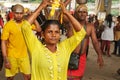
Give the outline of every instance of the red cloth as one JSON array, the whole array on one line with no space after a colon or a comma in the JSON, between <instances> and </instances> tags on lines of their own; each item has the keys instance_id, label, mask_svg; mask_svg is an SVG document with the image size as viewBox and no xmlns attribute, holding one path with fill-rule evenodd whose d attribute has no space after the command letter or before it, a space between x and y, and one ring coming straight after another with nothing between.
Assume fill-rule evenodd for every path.
<instances>
[{"instance_id":1,"label":"red cloth","mask_svg":"<svg viewBox=\"0 0 120 80\"><path fill-rule=\"evenodd\" d=\"M4 24L3 20L4 19L0 18L0 25L2 29L4 25Z\"/></svg>"},{"instance_id":2,"label":"red cloth","mask_svg":"<svg viewBox=\"0 0 120 80\"><path fill-rule=\"evenodd\" d=\"M13 12L9 12L8 16L9 14L9 18L10 20L13 19L14 15Z\"/></svg>"},{"instance_id":3,"label":"red cloth","mask_svg":"<svg viewBox=\"0 0 120 80\"><path fill-rule=\"evenodd\" d=\"M79 68L76 70L68 70L68 76L78 76L82 77L84 74L86 66L86 54L84 53L80 56L80 57L79 61L80 59L79 63Z\"/></svg>"}]
</instances>

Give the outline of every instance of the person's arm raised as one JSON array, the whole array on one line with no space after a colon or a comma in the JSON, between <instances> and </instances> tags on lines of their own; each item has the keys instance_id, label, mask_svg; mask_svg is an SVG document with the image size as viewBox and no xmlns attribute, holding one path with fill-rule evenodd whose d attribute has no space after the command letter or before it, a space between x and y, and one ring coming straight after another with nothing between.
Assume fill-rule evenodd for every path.
<instances>
[{"instance_id":1,"label":"person's arm raised","mask_svg":"<svg viewBox=\"0 0 120 80\"><path fill-rule=\"evenodd\" d=\"M29 16L27 20L27 21L24 22L21 28L24 38L25 41L28 49L31 55L32 54L33 54L34 51L38 45L39 44L41 43L38 39L33 33L30 27L31 25L32 24L33 24L37 17L40 13L42 10L43 9L49 4L48 0L43 0L42 2L34 12L34 13Z\"/></svg>"},{"instance_id":2,"label":"person's arm raised","mask_svg":"<svg viewBox=\"0 0 120 80\"><path fill-rule=\"evenodd\" d=\"M41 32L42 30L40 25L36 19L34 22L35 28L36 29L32 29L37 32Z\"/></svg>"},{"instance_id":3,"label":"person's arm raised","mask_svg":"<svg viewBox=\"0 0 120 80\"><path fill-rule=\"evenodd\" d=\"M70 0L65 0L64 2L66 8L67 6L71 1L72 0Z\"/></svg>"},{"instance_id":4,"label":"person's arm raised","mask_svg":"<svg viewBox=\"0 0 120 80\"><path fill-rule=\"evenodd\" d=\"M30 15L27 20L31 25L35 20L42 10L43 9L48 5L50 4L49 0L43 0L36 10L33 12L34 13Z\"/></svg>"},{"instance_id":5,"label":"person's arm raised","mask_svg":"<svg viewBox=\"0 0 120 80\"><path fill-rule=\"evenodd\" d=\"M77 32L81 30L82 26L71 14L67 11L64 5L64 3L61 3L61 7L64 15L67 16L67 17L73 26L74 30Z\"/></svg>"}]
</instances>

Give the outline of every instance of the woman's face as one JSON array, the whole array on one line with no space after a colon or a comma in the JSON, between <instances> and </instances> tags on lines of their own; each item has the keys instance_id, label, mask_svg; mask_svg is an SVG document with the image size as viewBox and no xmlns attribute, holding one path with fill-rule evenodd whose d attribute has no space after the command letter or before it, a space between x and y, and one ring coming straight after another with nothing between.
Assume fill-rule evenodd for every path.
<instances>
[{"instance_id":1,"label":"woman's face","mask_svg":"<svg viewBox=\"0 0 120 80\"><path fill-rule=\"evenodd\" d=\"M43 33L43 37L46 45L47 44L53 45L58 43L60 39L60 31L59 26L55 24L50 24L52 25L49 25Z\"/></svg>"}]
</instances>

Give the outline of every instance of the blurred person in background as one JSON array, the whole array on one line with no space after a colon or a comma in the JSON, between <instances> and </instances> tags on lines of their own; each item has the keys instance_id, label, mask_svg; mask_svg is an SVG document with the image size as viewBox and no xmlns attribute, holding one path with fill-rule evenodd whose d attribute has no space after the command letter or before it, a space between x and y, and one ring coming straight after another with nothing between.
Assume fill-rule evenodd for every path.
<instances>
[{"instance_id":1,"label":"blurred person in background","mask_svg":"<svg viewBox=\"0 0 120 80\"><path fill-rule=\"evenodd\" d=\"M14 14L13 9L14 5L12 5L11 8L12 9L8 12L6 18L7 16L7 21L8 21L14 18Z\"/></svg>"},{"instance_id":2,"label":"blurred person in background","mask_svg":"<svg viewBox=\"0 0 120 80\"><path fill-rule=\"evenodd\" d=\"M95 18L94 25L97 38L99 40L100 37L99 32L99 19L98 21L97 16L95 16Z\"/></svg>"},{"instance_id":3,"label":"blurred person in background","mask_svg":"<svg viewBox=\"0 0 120 80\"><path fill-rule=\"evenodd\" d=\"M2 29L4 25L4 23L3 18L1 14L0 15L0 38L1 36ZM3 66L3 59L1 49L1 45L0 48L0 72ZM0 39L0 46L1 44L1 37Z\"/></svg>"},{"instance_id":4,"label":"blurred person in background","mask_svg":"<svg viewBox=\"0 0 120 80\"><path fill-rule=\"evenodd\" d=\"M109 13L106 17L104 22L103 23L104 27L104 31L102 33L101 38L102 42L101 47L103 54L106 54L109 58L111 56L110 51L110 44L112 40L113 42L114 38L114 34L113 30L115 25L112 19L112 15L110 14Z\"/></svg>"},{"instance_id":5,"label":"blurred person in background","mask_svg":"<svg viewBox=\"0 0 120 80\"><path fill-rule=\"evenodd\" d=\"M4 25L4 21L2 15L0 13L0 28L2 29Z\"/></svg>"},{"instance_id":6,"label":"blurred person in background","mask_svg":"<svg viewBox=\"0 0 120 80\"><path fill-rule=\"evenodd\" d=\"M112 54L118 55L120 57L120 16L118 16L117 19L117 23L115 27L114 28L114 40L115 42L114 46L114 50ZM117 53L118 50L118 54Z\"/></svg>"}]
</instances>

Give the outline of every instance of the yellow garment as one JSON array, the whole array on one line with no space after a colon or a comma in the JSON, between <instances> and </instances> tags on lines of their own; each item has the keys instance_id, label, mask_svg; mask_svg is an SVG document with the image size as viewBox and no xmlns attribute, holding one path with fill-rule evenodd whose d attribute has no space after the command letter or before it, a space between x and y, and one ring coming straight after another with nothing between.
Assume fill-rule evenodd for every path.
<instances>
[{"instance_id":1,"label":"yellow garment","mask_svg":"<svg viewBox=\"0 0 120 80\"><path fill-rule=\"evenodd\" d=\"M36 28L36 27L33 23L31 26L32 31L33 30L37 29Z\"/></svg>"},{"instance_id":2,"label":"yellow garment","mask_svg":"<svg viewBox=\"0 0 120 80\"><path fill-rule=\"evenodd\" d=\"M1 37L2 40L7 40L8 41L7 46L7 51L8 57L12 57L19 58L26 57L27 55L27 48L25 44L21 30L21 27L22 23L20 24L15 24L17 23L13 20L9 20L11 21L7 22L3 29Z\"/></svg>"},{"instance_id":3,"label":"yellow garment","mask_svg":"<svg viewBox=\"0 0 120 80\"><path fill-rule=\"evenodd\" d=\"M86 33L83 27L80 32L76 32L76 34L68 39L65 40L57 44L57 51L54 53L53 53L45 47L46 46L42 44L32 32L30 28L29 27L30 25L26 20L22 27L22 30L24 37L25 40L30 53L32 58L32 69L31 80L67 80L67 74L68 64L70 56L70 55L72 52L81 41L84 37Z\"/></svg>"},{"instance_id":4,"label":"yellow garment","mask_svg":"<svg viewBox=\"0 0 120 80\"><path fill-rule=\"evenodd\" d=\"M6 67L5 71L6 69L5 75L6 73L6 77L8 77L15 76L17 72L18 74L19 72L19 71L25 74L30 74L31 73L30 69L31 71L30 67L30 63L28 55L27 57L21 58L16 58L8 57L8 61L9 60L11 65L11 69L7 69Z\"/></svg>"}]
</instances>

